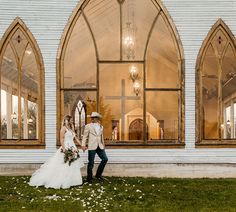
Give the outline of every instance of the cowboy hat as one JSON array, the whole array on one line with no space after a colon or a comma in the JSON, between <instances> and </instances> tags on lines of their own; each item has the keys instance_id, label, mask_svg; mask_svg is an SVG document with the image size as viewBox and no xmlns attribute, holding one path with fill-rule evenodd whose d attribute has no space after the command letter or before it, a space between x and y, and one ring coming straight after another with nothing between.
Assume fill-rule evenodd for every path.
<instances>
[{"instance_id":1,"label":"cowboy hat","mask_svg":"<svg viewBox=\"0 0 236 212\"><path fill-rule=\"evenodd\" d=\"M91 118L95 118L95 117L99 118L103 117L97 112L92 112L90 116Z\"/></svg>"}]
</instances>

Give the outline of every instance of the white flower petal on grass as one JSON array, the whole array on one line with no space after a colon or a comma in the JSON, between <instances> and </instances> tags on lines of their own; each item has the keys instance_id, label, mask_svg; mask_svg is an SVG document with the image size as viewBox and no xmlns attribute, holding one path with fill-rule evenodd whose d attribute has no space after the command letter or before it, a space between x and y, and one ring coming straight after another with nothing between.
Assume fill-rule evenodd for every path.
<instances>
[{"instance_id":1,"label":"white flower petal on grass","mask_svg":"<svg viewBox=\"0 0 236 212\"><path fill-rule=\"evenodd\" d=\"M141 190L137 189L136 192L141 192Z\"/></svg>"}]
</instances>

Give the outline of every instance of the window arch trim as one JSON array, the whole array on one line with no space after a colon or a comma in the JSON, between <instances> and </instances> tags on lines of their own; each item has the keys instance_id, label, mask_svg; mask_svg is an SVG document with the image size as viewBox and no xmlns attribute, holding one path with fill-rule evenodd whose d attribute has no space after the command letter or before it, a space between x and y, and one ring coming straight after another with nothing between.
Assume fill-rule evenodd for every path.
<instances>
[{"instance_id":1,"label":"window arch trim","mask_svg":"<svg viewBox=\"0 0 236 212\"><path fill-rule=\"evenodd\" d=\"M71 35L75 25L80 15L82 15L86 17L82 10L86 7L90 0L81 0L75 8L72 13L64 29L60 42L58 49L56 61L57 79L57 143L59 146L59 134L61 125L61 121L63 117L63 114L61 114L61 109L60 105L63 98L63 94L61 91L62 80L63 74L64 59L67 45L68 45L69 39ZM184 146L185 140L185 63L183 47L179 34L175 25L167 10L161 1L157 0L152 1L156 8L158 7L160 10L157 15L153 24L152 28L160 15L164 16L167 22L167 26L171 33L177 53L178 57L178 61L179 75L181 91L180 99L181 103L179 106L180 114L181 114L180 121L180 128L181 128L179 137L182 146ZM104 63L111 62L115 63L119 61L99 61L97 47L94 36L93 38L97 59L97 73L98 69L99 63ZM146 52L149 41L148 40L145 46L144 55L145 57ZM132 61L138 63L146 63L142 60ZM118 3L123 4L125 0L117 0ZM88 25L87 21L86 23L89 28L91 34L93 37L93 32ZM148 35L149 38L152 31L151 28ZM123 62L131 62L127 61L123 60ZM67 88L63 90L68 90ZM99 100L98 95L97 98ZM145 122L145 115L144 120ZM145 73L144 76L145 79Z\"/></svg>"},{"instance_id":2,"label":"window arch trim","mask_svg":"<svg viewBox=\"0 0 236 212\"><path fill-rule=\"evenodd\" d=\"M0 148L45 148L45 120L44 113L45 115L44 94L44 67L43 58L40 49L34 36L20 17L16 17L7 29L4 34L0 41L0 67L1 67L3 56L8 45L10 46L14 54L14 59L18 60L15 50L12 43L11 38L19 28L23 34L26 38L28 43L24 50L25 51L29 45L34 53L36 64L37 62L38 76L38 93L41 98L39 98L38 117L38 139L22 139L20 138L15 141L10 139L4 140L0 140ZM18 67L18 71L20 71L24 60L24 53L21 59L22 60L17 62ZM0 75L0 82L1 80L1 73ZM1 105L0 108L1 111ZM0 131L1 134L1 128ZM18 78L19 80L19 75Z\"/></svg>"},{"instance_id":3,"label":"window arch trim","mask_svg":"<svg viewBox=\"0 0 236 212\"><path fill-rule=\"evenodd\" d=\"M202 113L201 107L202 103L202 99L201 90L202 86L201 79L201 72L203 64L204 59L206 55L208 48L212 45L211 42L214 38L216 34L220 29L228 39L228 43L226 45L222 54L223 55L226 53L228 46L232 44L232 46L235 50L234 55L236 54L236 41L235 37L230 29L222 19L221 18L216 21L216 22L211 28L203 42L200 49L197 57L195 71L196 69L195 76L195 81L196 81L195 85L196 95L195 100L196 98L195 112L196 140L195 142L197 147L203 147L201 146L208 147L236 147L236 139L231 140L223 139L219 139L215 140L211 139L208 141L203 139L202 129L202 125L201 123L203 118ZM220 74L220 80L221 78L221 72ZM215 49L213 46L214 51L215 53Z\"/></svg>"}]
</instances>

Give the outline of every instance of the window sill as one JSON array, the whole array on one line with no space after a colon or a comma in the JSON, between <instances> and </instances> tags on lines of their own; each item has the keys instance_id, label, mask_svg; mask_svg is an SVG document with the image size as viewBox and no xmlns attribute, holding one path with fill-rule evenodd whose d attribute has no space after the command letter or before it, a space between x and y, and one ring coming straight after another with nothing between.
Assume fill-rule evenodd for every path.
<instances>
[{"instance_id":1,"label":"window sill","mask_svg":"<svg viewBox=\"0 0 236 212\"><path fill-rule=\"evenodd\" d=\"M150 141L147 142L149 143L138 142L136 141L132 142L128 141L130 142L125 141L127 142L122 141L114 143L115 142L109 142L105 143L107 149L108 147L109 149L116 148L183 148L185 147L185 143L178 143L175 141L162 141L164 140L156 142Z\"/></svg>"},{"instance_id":2,"label":"window sill","mask_svg":"<svg viewBox=\"0 0 236 212\"><path fill-rule=\"evenodd\" d=\"M45 144L43 143L41 143L37 140L24 140L20 141L12 140L3 140L5 141L0 141L0 149L45 149Z\"/></svg>"},{"instance_id":3,"label":"window sill","mask_svg":"<svg viewBox=\"0 0 236 212\"><path fill-rule=\"evenodd\" d=\"M226 140L222 141L216 140L203 140L203 141L196 143L196 148L236 148L236 140Z\"/></svg>"}]
</instances>

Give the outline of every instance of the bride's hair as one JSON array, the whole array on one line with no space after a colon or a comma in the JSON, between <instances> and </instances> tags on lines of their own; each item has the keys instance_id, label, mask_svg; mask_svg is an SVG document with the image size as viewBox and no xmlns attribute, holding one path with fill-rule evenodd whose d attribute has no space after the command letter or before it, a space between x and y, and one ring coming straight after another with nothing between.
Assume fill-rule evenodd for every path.
<instances>
[{"instance_id":1,"label":"bride's hair","mask_svg":"<svg viewBox=\"0 0 236 212\"><path fill-rule=\"evenodd\" d=\"M62 127L66 125L67 123L70 128L71 129L73 130L73 126L70 122L70 121L72 118L72 116L68 115L66 115L66 117L65 115L62 123Z\"/></svg>"}]
</instances>

